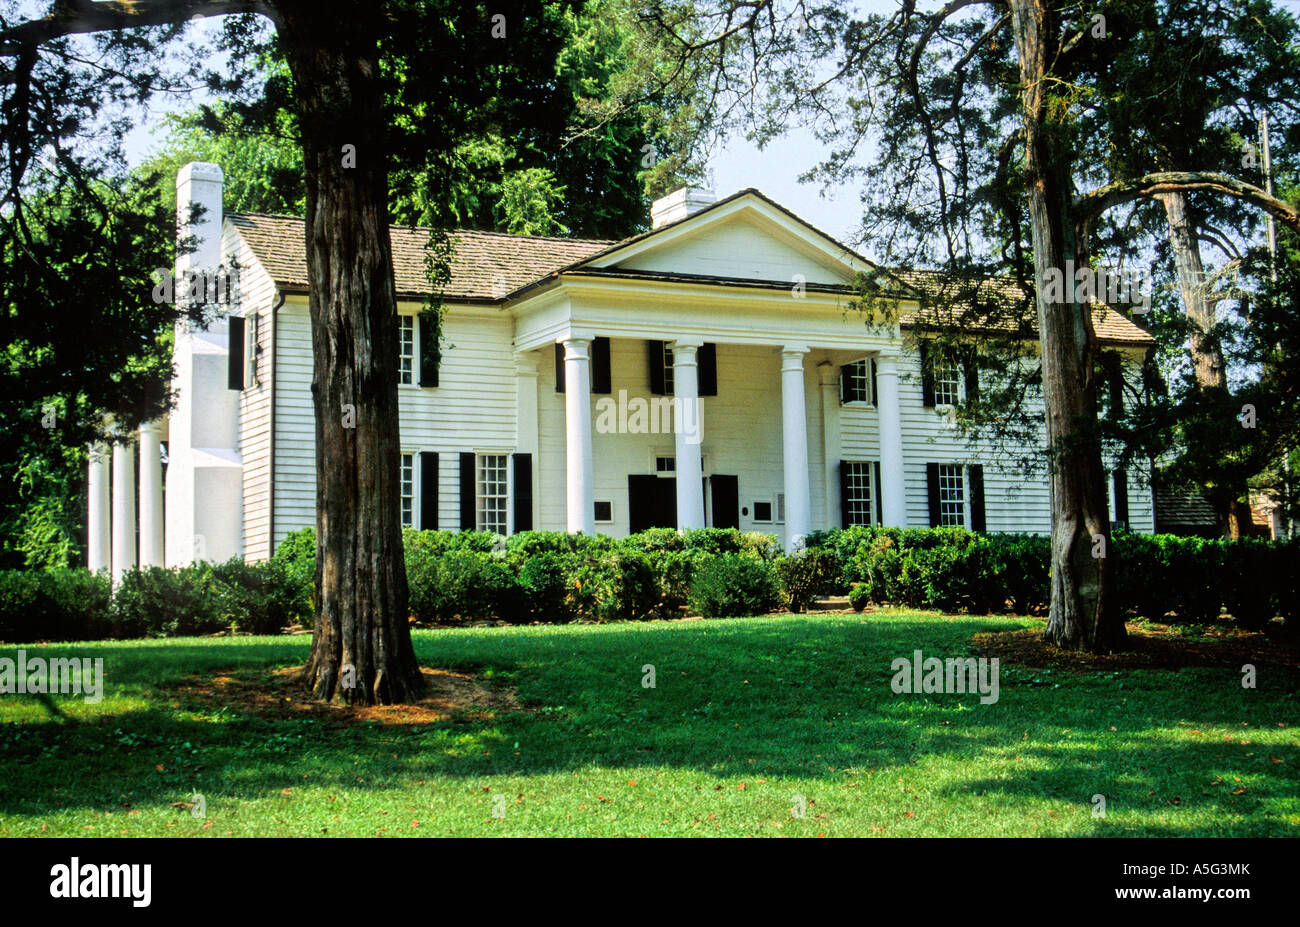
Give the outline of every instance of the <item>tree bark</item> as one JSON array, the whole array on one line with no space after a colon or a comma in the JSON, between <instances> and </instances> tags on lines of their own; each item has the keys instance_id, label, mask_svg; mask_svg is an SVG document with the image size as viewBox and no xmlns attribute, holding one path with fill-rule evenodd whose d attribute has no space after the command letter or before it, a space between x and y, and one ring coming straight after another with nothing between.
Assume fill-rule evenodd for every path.
<instances>
[{"instance_id":1,"label":"tree bark","mask_svg":"<svg viewBox=\"0 0 1300 927\"><path fill-rule=\"evenodd\" d=\"M1052 299L1046 276L1050 268L1063 273L1067 259L1078 258L1071 209L1070 161L1049 119L1047 94L1048 56L1060 29L1057 17L1036 0L1010 0L1012 24L1019 57L1026 154L1025 171L1036 281L1052 509L1050 614L1044 638L1062 648L1106 652L1122 644L1127 634L1111 596L1112 578L1109 562L1109 523L1096 410L1098 348L1089 305L1072 301L1073 280L1066 280L1064 299Z\"/></svg>"},{"instance_id":2,"label":"tree bark","mask_svg":"<svg viewBox=\"0 0 1300 927\"><path fill-rule=\"evenodd\" d=\"M1188 213L1186 193L1175 191L1156 195L1165 209L1173 258L1185 314L1193 327L1190 340L1190 352L1197 386L1199 390L1226 389L1226 369L1222 351L1217 342L1206 335L1216 324L1215 303L1209 296L1196 226ZM1218 514L1225 519L1229 536L1235 539L1251 533L1253 526L1246 485L1228 487L1228 498L1220 503Z\"/></svg>"},{"instance_id":3,"label":"tree bark","mask_svg":"<svg viewBox=\"0 0 1300 927\"><path fill-rule=\"evenodd\" d=\"M314 367L312 388L315 414L317 517L317 616L305 679L316 697L356 704L409 702L421 691L422 678L411 644L399 508L399 448L396 304L389 226L383 90L379 74L380 5L298 2L280 2L279 34L293 75L304 150L306 190L306 242Z\"/></svg>"}]
</instances>

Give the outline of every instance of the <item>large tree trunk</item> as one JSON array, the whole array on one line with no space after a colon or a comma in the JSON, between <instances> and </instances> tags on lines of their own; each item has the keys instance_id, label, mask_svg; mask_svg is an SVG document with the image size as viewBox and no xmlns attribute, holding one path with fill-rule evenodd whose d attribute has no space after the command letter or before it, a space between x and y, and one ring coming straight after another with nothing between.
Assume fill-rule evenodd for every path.
<instances>
[{"instance_id":1,"label":"large tree trunk","mask_svg":"<svg viewBox=\"0 0 1300 927\"><path fill-rule=\"evenodd\" d=\"M1125 641L1125 628L1111 597L1112 577L1109 565L1109 521L1096 413L1097 373L1097 344L1089 306L1072 302L1073 280L1066 280L1064 300L1052 300L1045 275L1050 268L1063 273L1067 259L1085 257L1075 254L1075 229L1071 214L1070 161L1049 120L1046 97L1048 57L1059 33L1059 21L1036 0L1011 0L1012 21L1019 57L1026 150L1025 169L1037 291L1052 512L1050 613L1044 639L1064 648L1106 653Z\"/></svg>"},{"instance_id":2,"label":"large tree trunk","mask_svg":"<svg viewBox=\"0 0 1300 927\"><path fill-rule=\"evenodd\" d=\"M1216 324L1215 302L1209 296L1196 227L1188 212L1186 194L1179 192L1162 193L1157 197L1164 205L1177 278L1186 316L1193 327L1190 342L1190 350L1196 382L1199 389L1226 389L1226 369L1222 352L1216 341L1206 336ZM1254 529L1245 484L1229 488L1230 494L1220 507L1220 516L1225 517L1231 538L1240 538Z\"/></svg>"},{"instance_id":3,"label":"large tree trunk","mask_svg":"<svg viewBox=\"0 0 1300 927\"><path fill-rule=\"evenodd\" d=\"M398 499L399 461L396 306L388 214L383 90L379 78L380 5L296 2L281 2L280 36L293 74L304 149L306 189L306 241L313 347L317 509L316 622L305 680L318 698L365 704L410 701L420 690L421 676L410 638Z\"/></svg>"}]
</instances>

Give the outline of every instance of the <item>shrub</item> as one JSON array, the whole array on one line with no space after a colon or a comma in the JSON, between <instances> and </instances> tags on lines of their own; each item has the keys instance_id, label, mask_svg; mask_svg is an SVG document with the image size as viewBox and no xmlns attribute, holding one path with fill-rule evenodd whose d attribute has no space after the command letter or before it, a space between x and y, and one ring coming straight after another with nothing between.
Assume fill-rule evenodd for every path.
<instances>
[{"instance_id":1,"label":"shrub","mask_svg":"<svg viewBox=\"0 0 1300 927\"><path fill-rule=\"evenodd\" d=\"M1050 595L1050 539L1044 536L1028 535L991 535L992 571L1001 581L1002 588L1005 593L1004 601L1009 601L1013 610L1019 614L1031 614L1047 608Z\"/></svg>"},{"instance_id":2,"label":"shrub","mask_svg":"<svg viewBox=\"0 0 1300 927\"><path fill-rule=\"evenodd\" d=\"M1282 585L1276 582L1276 576L1291 576L1295 583L1295 574L1285 572L1290 564L1286 563L1289 546L1256 539L1243 539L1233 542L1224 542L1221 552L1223 575L1221 590L1225 607L1239 625L1249 630L1263 630L1273 618L1283 612L1283 596L1280 592Z\"/></svg>"},{"instance_id":3,"label":"shrub","mask_svg":"<svg viewBox=\"0 0 1300 927\"><path fill-rule=\"evenodd\" d=\"M549 623L573 621L575 615L569 597L568 569L564 555L545 551L518 560L518 577L521 590L527 604L527 614L532 620Z\"/></svg>"},{"instance_id":4,"label":"shrub","mask_svg":"<svg viewBox=\"0 0 1300 927\"><path fill-rule=\"evenodd\" d=\"M212 634L230 627L231 619L225 614L219 585L212 566L204 561L189 565L171 568L151 567L130 570L123 573L113 593L112 603L113 619L126 637L164 637Z\"/></svg>"},{"instance_id":5,"label":"shrub","mask_svg":"<svg viewBox=\"0 0 1300 927\"><path fill-rule=\"evenodd\" d=\"M849 603L855 612L861 613L871 600L871 590L868 583L859 582L852 585L848 594Z\"/></svg>"},{"instance_id":6,"label":"shrub","mask_svg":"<svg viewBox=\"0 0 1300 927\"><path fill-rule=\"evenodd\" d=\"M247 563L237 557L212 568L218 595L220 610L225 620L232 621L239 630L255 634L277 634L302 615L303 605L300 585L282 561Z\"/></svg>"},{"instance_id":7,"label":"shrub","mask_svg":"<svg viewBox=\"0 0 1300 927\"><path fill-rule=\"evenodd\" d=\"M82 568L53 568L44 570L0 570L0 639L13 644L44 640L55 641L82 640L125 636L112 623L109 577L106 573L93 574Z\"/></svg>"},{"instance_id":8,"label":"shrub","mask_svg":"<svg viewBox=\"0 0 1300 927\"><path fill-rule=\"evenodd\" d=\"M660 607L659 587L649 557L636 551L622 551L607 554L591 562L587 581L591 597L591 618L600 622L644 620L656 616Z\"/></svg>"},{"instance_id":9,"label":"shrub","mask_svg":"<svg viewBox=\"0 0 1300 927\"><path fill-rule=\"evenodd\" d=\"M838 558L829 550L810 547L791 555L778 558L774 563L776 575L782 592L791 610L795 612L802 612L817 595L832 594L840 589L841 567Z\"/></svg>"},{"instance_id":10,"label":"shrub","mask_svg":"<svg viewBox=\"0 0 1300 927\"><path fill-rule=\"evenodd\" d=\"M296 593L292 612L304 626L309 627L313 625L314 613L316 542L314 528L305 528L286 536L272 556L272 562L278 564L287 582L291 583Z\"/></svg>"},{"instance_id":11,"label":"shrub","mask_svg":"<svg viewBox=\"0 0 1300 927\"><path fill-rule=\"evenodd\" d=\"M515 624L526 619L527 611L523 588L505 557L467 548L447 550L442 556L408 558L408 586L411 590L410 604L412 615L423 621L447 621L498 618Z\"/></svg>"},{"instance_id":12,"label":"shrub","mask_svg":"<svg viewBox=\"0 0 1300 927\"><path fill-rule=\"evenodd\" d=\"M707 558L697 569L691 584L690 603L692 609L706 618L762 614L776 607L779 597L779 589L773 568L768 562L739 554L722 554Z\"/></svg>"}]
</instances>

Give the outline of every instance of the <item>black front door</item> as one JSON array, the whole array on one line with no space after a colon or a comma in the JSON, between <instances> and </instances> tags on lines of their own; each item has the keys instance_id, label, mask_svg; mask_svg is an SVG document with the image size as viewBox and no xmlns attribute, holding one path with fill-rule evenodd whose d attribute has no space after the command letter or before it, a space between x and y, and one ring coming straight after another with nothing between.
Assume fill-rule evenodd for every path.
<instances>
[{"instance_id":1,"label":"black front door","mask_svg":"<svg viewBox=\"0 0 1300 927\"><path fill-rule=\"evenodd\" d=\"M629 501L629 532L635 533L654 527L677 528L675 478L660 477L652 475L628 475Z\"/></svg>"},{"instance_id":2,"label":"black front door","mask_svg":"<svg viewBox=\"0 0 1300 927\"><path fill-rule=\"evenodd\" d=\"M709 477L712 497L712 528L739 528L738 477L734 475L721 475L715 474Z\"/></svg>"}]
</instances>

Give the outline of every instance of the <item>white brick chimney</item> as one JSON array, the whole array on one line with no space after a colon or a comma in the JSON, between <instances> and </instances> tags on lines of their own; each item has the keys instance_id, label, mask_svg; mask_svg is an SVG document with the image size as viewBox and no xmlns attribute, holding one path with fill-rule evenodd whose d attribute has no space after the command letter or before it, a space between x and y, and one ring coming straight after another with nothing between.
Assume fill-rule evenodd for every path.
<instances>
[{"instance_id":1,"label":"white brick chimney","mask_svg":"<svg viewBox=\"0 0 1300 927\"><path fill-rule=\"evenodd\" d=\"M663 226L683 219L703 209L717 201L713 192L698 187L683 187L655 201L651 207L652 228L657 229Z\"/></svg>"},{"instance_id":2,"label":"white brick chimney","mask_svg":"<svg viewBox=\"0 0 1300 927\"><path fill-rule=\"evenodd\" d=\"M168 459L165 502L165 562L169 567L199 560L222 561L243 553L242 461L240 454L240 390L228 389L229 323L221 314L206 329L191 326L183 319L176 323L174 357L176 373L172 385L178 399L168 418ZM183 238L194 236L195 251L177 255L175 267L178 297L187 272L214 272L222 262L223 174L219 165L193 161L183 166L177 174L178 234ZM194 216L194 205L202 206L201 215Z\"/></svg>"}]
</instances>

